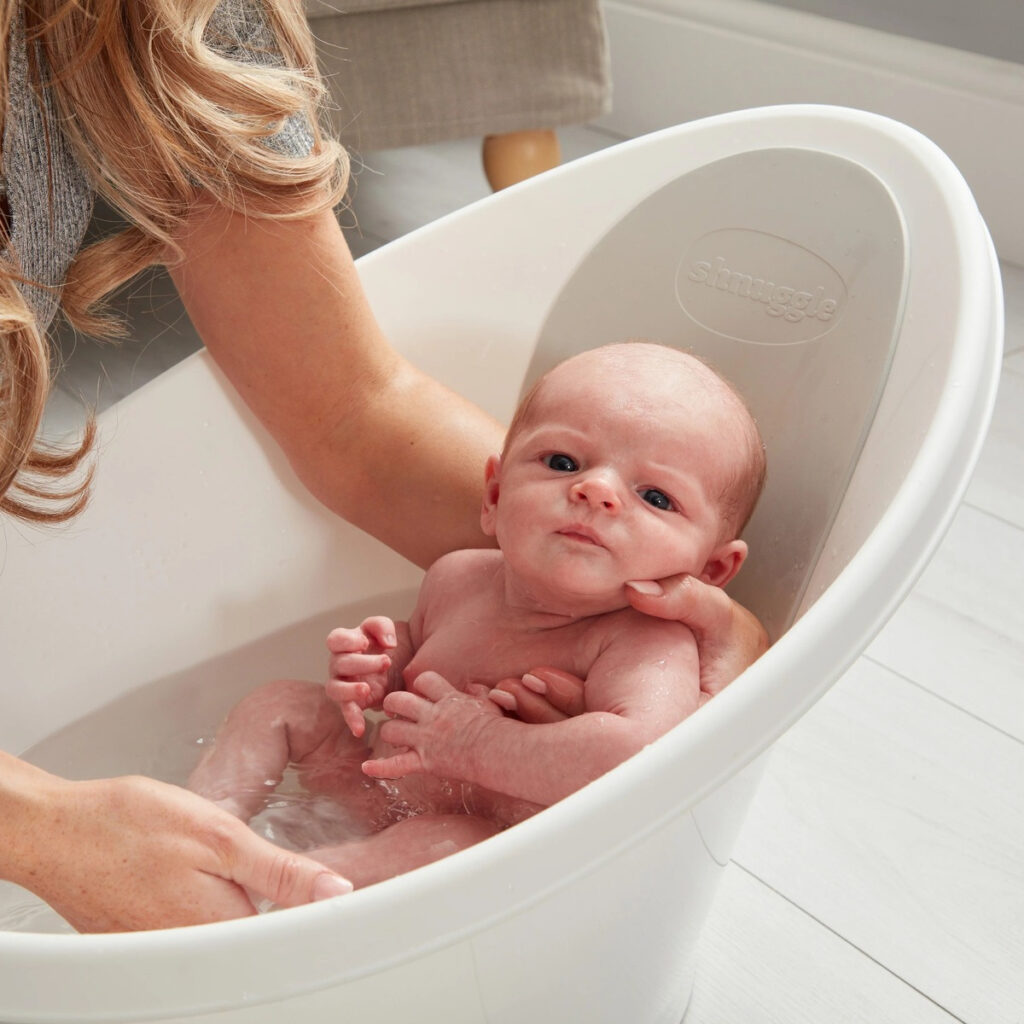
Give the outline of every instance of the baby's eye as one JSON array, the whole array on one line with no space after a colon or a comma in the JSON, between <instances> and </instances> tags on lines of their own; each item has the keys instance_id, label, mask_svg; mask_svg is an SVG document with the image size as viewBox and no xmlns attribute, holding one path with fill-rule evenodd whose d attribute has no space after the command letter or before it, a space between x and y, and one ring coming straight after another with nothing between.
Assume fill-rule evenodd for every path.
<instances>
[{"instance_id":1,"label":"baby's eye","mask_svg":"<svg viewBox=\"0 0 1024 1024\"><path fill-rule=\"evenodd\" d=\"M642 499L646 502L659 509L669 511L675 508L673 501L663 492L654 488L647 488L641 494Z\"/></svg>"},{"instance_id":2,"label":"baby's eye","mask_svg":"<svg viewBox=\"0 0 1024 1024\"><path fill-rule=\"evenodd\" d=\"M576 472L579 468L578 463L571 457L562 453L555 453L545 457L544 461L548 467L557 472Z\"/></svg>"}]
</instances>

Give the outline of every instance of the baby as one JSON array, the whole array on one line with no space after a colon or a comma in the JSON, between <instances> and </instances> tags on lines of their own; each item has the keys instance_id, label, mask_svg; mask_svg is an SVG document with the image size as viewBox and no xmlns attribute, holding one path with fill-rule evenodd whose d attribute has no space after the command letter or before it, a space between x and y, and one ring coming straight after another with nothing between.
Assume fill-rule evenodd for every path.
<instances>
[{"instance_id":1,"label":"baby","mask_svg":"<svg viewBox=\"0 0 1024 1024\"><path fill-rule=\"evenodd\" d=\"M258 810L290 761L302 768L306 788L341 801L362 830L362 837L311 853L361 886L428 862L486 837L587 784L696 711L699 698L697 647L688 628L677 622L646 617L628 606L625 585L685 573L722 587L740 570L748 550L740 534L758 498L764 478L763 444L747 408L731 388L699 360L658 344L628 342L584 352L555 367L526 396L509 428L503 453L487 460L481 523L501 550L459 550L441 558L428 570L409 623L376 617L329 635L331 681L326 686L296 681L278 681L255 691L233 710L188 785L247 820ZM500 680L522 677L543 664L583 678L584 713L555 723L531 724L507 716L487 692ZM367 730L363 710L382 707L390 718Z\"/></svg>"}]
</instances>

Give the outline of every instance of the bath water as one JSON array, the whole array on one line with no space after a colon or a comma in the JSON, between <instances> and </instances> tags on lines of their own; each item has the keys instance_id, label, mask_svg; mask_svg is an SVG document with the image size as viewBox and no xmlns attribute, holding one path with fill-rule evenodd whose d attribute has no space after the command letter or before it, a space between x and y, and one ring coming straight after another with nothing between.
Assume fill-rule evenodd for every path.
<instances>
[{"instance_id":1,"label":"bath water","mask_svg":"<svg viewBox=\"0 0 1024 1024\"><path fill-rule=\"evenodd\" d=\"M257 685L276 678L324 679L327 656L323 639L335 625L355 625L371 614L388 614L397 619L407 619L415 602L415 588L345 607L283 629L240 649L173 675L146 683L61 729L21 754L26 760L67 779L85 779L139 774L182 786L229 709ZM303 790L300 771L289 769L275 791L268 793L266 806L249 823L258 834L288 849L301 850L338 843L366 834L336 801ZM18 886L0 880L0 931L71 933L73 928L37 897ZM395 820L407 814L401 806L395 807Z\"/></svg>"}]
</instances>

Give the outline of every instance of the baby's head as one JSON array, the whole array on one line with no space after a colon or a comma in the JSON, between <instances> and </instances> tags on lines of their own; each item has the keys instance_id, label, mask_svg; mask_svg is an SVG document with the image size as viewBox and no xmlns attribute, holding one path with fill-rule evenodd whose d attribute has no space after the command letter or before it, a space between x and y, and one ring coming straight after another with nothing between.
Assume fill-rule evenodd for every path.
<instances>
[{"instance_id":1,"label":"baby's head","mask_svg":"<svg viewBox=\"0 0 1024 1024\"><path fill-rule=\"evenodd\" d=\"M746 556L746 544L738 538L756 504L765 475L764 450L758 430L743 401L731 387L700 360L671 348L644 342L628 342L586 351L556 366L533 387L516 412L501 456L488 461L482 525L497 540L516 575L546 580L548 585L583 598L621 594L625 581L655 579L685 572L720 586L735 576Z\"/></svg>"}]
</instances>

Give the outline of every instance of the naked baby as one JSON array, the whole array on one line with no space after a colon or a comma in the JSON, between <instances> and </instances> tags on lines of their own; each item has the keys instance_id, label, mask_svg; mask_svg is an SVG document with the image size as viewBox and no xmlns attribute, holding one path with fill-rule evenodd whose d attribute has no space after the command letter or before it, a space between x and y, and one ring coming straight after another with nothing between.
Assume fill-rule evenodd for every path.
<instances>
[{"instance_id":1,"label":"naked baby","mask_svg":"<svg viewBox=\"0 0 1024 1024\"><path fill-rule=\"evenodd\" d=\"M723 587L740 568L748 552L740 534L757 500L764 478L764 449L754 421L736 392L702 362L675 349L633 341L584 352L555 367L524 399L509 430L503 452L487 462L481 523L499 549L456 551L439 559L427 573L409 623L376 617L329 635L330 683L279 681L260 688L236 706L190 780L190 787L246 819L257 811L289 762L301 766L306 787L339 800L363 824L363 837L311 852L359 886L408 870L482 839L573 792L623 761L690 715L700 703L696 641L684 625L639 614L626 602L626 585L686 573ZM583 680L583 712L561 721L534 725L509 716L487 692L501 680L526 677L541 665L561 669ZM365 709L382 708L389 717L378 727L366 729Z\"/></svg>"}]
</instances>

